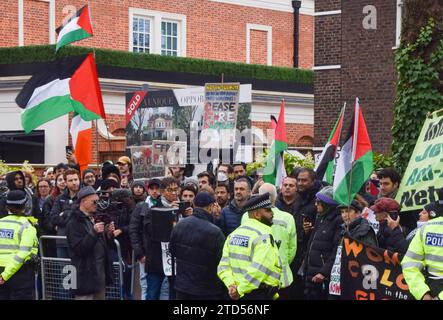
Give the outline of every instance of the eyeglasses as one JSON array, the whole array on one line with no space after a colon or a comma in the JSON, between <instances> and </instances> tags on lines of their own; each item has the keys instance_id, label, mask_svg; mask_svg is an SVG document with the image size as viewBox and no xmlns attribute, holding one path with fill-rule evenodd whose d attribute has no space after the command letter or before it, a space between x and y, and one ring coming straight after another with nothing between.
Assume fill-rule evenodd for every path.
<instances>
[{"instance_id":1,"label":"eyeglasses","mask_svg":"<svg viewBox=\"0 0 443 320\"><path fill-rule=\"evenodd\" d=\"M49 188L49 186L42 185L40 186L38 187L40 188Z\"/></svg>"},{"instance_id":2,"label":"eyeglasses","mask_svg":"<svg viewBox=\"0 0 443 320\"><path fill-rule=\"evenodd\" d=\"M170 193L178 193L178 189L174 189L168 188L165 190Z\"/></svg>"}]
</instances>

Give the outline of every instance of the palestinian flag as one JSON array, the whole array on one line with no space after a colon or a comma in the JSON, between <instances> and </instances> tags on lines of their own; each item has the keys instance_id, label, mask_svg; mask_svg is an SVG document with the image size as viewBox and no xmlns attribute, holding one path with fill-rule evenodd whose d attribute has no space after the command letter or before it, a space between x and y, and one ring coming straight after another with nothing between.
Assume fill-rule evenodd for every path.
<instances>
[{"instance_id":1,"label":"palestinian flag","mask_svg":"<svg viewBox=\"0 0 443 320\"><path fill-rule=\"evenodd\" d=\"M358 98L356 98L355 113L351 122L351 126L341 151L340 150L335 174L333 187L334 191L334 200L341 204L348 205L354 198L360 189L370 176L373 170L373 157L371 144L367 130L359 104Z\"/></svg>"},{"instance_id":2,"label":"palestinian flag","mask_svg":"<svg viewBox=\"0 0 443 320\"><path fill-rule=\"evenodd\" d=\"M93 34L88 5L84 5L81 9L77 11L75 15L68 20L65 24L56 29L58 35L56 49L57 52L60 48L73 42L92 37Z\"/></svg>"},{"instance_id":3,"label":"palestinian flag","mask_svg":"<svg viewBox=\"0 0 443 320\"><path fill-rule=\"evenodd\" d=\"M85 170L91 162L92 156L92 122L83 120L78 113L74 113L71 124L70 132L74 148L74 152L76 160L80 167L81 173Z\"/></svg>"},{"instance_id":4,"label":"palestinian flag","mask_svg":"<svg viewBox=\"0 0 443 320\"><path fill-rule=\"evenodd\" d=\"M274 130L275 127L275 138L272 145L267 158L267 162L266 166L264 170L264 174L263 178L265 182L273 184L277 187L280 187L283 180L287 175L284 164L283 151L288 150L288 141L286 135L286 130L284 116L284 99L281 104L281 108L279 118L277 123L275 125L275 118L271 117L271 125Z\"/></svg>"},{"instance_id":5,"label":"palestinian flag","mask_svg":"<svg viewBox=\"0 0 443 320\"><path fill-rule=\"evenodd\" d=\"M317 177L317 179L325 181L330 184L334 183L333 182L334 166L335 161L336 153L342 129L345 108L343 108L340 113L339 118L338 118L326 144L320 157L320 159L315 169Z\"/></svg>"},{"instance_id":6,"label":"palestinian flag","mask_svg":"<svg viewBox=\"0 0 443 320\"><path fill-rule=\"evenodd\" d=\"M33 76L24 86L22 90L16 98L16 103L23 109L21 117L22 126L27 133L47 122L71 112L76 112L86 121L105 117L101 92L94 58L92 54L87 55L72 57L57 60L48 66L41 72Z\"/></svg>"}]
</instances>

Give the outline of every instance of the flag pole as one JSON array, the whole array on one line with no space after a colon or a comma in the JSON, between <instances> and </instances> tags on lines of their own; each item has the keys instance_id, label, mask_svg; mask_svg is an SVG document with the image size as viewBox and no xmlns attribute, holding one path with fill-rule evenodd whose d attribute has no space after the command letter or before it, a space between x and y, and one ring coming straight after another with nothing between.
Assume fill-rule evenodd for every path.
<instances>
[{"instance_id":1,"label":"flag pole","mask_svg":"<svg viewBox=\"0 0 443 320\"><path fill-rule=\"evenodd\" d=\"M351 204L351 194L352 182L353 168L355 156L357 139L358 129L358 122L359 104L359 100L357 96L356 98L354 114L353 136L352 141L352 149L351 166L350 179L349 183L348 196L348 212L349 212Z\"/></svg>"},{"instance_id":2,"label":"flag pole","mask_svg":"<svg viewBox=\"0 0 443 320\"><path fill-rule=\"evenodd\" d=\"M95 123L95 132L96 130L95 134L96 142L95 140L96 144L96 165L97 171L99 168L99 158L98 141L98 121L96 118Z\"/></svg>"},{"instance_id":3,"label":"flag pole","mask_svg":"<svg viewBox=\"0 0 443 320\"><path fill-rule=\"evenodd\" d=\"M334 177L336 169L337 165L337 162L338 146L341 146L340 142L341 138L341 136L343 128L343 122L345 114L347 102L345 101L341 111L343 119L341 123L341 125L338 139L337 144L337 148L335 152L336 153L334 159L333 175Z\"/></svg>"}]
</instances>

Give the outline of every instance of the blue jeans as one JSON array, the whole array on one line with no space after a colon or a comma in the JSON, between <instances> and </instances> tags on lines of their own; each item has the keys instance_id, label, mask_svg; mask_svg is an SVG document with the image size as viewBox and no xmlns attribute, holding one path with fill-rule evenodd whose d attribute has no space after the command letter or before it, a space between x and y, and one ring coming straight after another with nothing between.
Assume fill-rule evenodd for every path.
<instances>
[{"instance_id":1,"label":"blue jeans","mask_svg":"<svg viewBox=\"0 0 443 320\"><path fill-rule=\"evenodd\" d=\"M170 277L166 277L163 274L159 273L147 272L146 278L147 280L147 300L172 300L173 296L172 290L173 286L169 283ZM164 285L162 291L162 285L164 282L169 285L167 290Z\"/></svg>"},{"instance_id":2,"label":"blue jeans","mask_svg":"<svg viewBox=\"0 0 443 320\"><path fill-rule=\"evenodd\" d=\"M140 280L141 296L141 300L147 300L147 279L145 269L145 264L143 263L139 263L140 273Z\"/></svg>"}]
</instances>

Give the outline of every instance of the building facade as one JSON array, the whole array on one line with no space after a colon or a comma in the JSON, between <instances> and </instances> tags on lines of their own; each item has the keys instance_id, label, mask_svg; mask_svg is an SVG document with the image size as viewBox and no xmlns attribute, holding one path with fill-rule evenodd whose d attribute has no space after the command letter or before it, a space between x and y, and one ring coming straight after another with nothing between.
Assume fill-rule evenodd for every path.
<instances>
[{"instance_id":1,"label":"building facade","mask_svg":"<svg viewBox=\"0 0 443 320\"><path fill-rule=\"evenodd\" d=\"M179 1L113 0L89 0L94 37L73 44L81 46L125 51L244 63L307 69L313 69L314 26L314 0L297 1L285 0L187 0ZM2 14L2 28L0 32L0 47L13 47L52 44L56 42L55 29L87 2L79 0L5 0L0 3ZM116 157L125 152L125 92L141 89L146 84L153 89L181 88L204 84L204 82L187 83L170 81L161 81L153 77L142 79L138 77L116 77L105 74L98 68L107 118L106 123L99 121L94 144L94 162ZM286 99L286 119L291 146L311 147L314 140L313 90L298 92L296 88L280 89L275 85L270 88L253 88L251 120L253 125L263 129L270 128L269 114L278 115L281 97ZM15 104L14 99L30 75L5 71L0 73L0 132L21 131L20 110ZM44 163L55 163L64 160L64 146L69 143L69 117L65 116L47 123L38 129L44 130Z\"/></svg>"},{"instance_id":2,"label":"building facade","mask_svg":"<svg viewBox=\"0 0 443 320\"><path fill-rule=\"evenodd\" d=\"M323 147L333 127L342 106L346 101L347 107L344 130L348 128L356 97L360 97L360 103L373 147L376 152L390 152L392 140L391 130L393 119L393 109L395 98L396 73L394 62L395 50L399 44L402 0L375 0L370 2L363 0L316 0L315 5L315 73L314 91L315 97L315 147Z\"/></svg>"}]
</instances>

